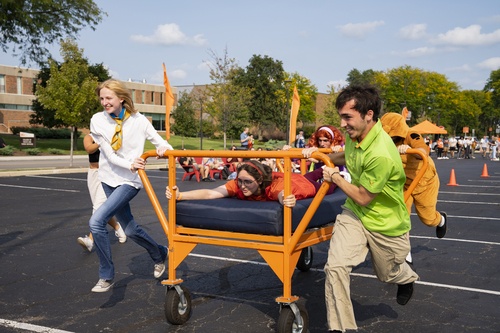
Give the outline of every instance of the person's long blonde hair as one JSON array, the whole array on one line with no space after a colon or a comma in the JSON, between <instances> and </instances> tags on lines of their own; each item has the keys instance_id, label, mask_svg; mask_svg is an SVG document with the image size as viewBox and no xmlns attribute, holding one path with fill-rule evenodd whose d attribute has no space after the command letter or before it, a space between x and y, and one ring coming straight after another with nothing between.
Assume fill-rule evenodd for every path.
<instances>
[{"instance_id":1,"label":"person's long blonde hair","mask_svg":"<svg viewBox=\"0 0 500 333\"><path fill-rule=\"evenodd\" d=\"M96 89L96 93L99 98L101 89L106 88L113 91L117 96L118 98L123 100L122 105L128 111L132 114L138 112L135 108L134 104L130 90L123 85L123 83L115 79L108 79L100 84Z\"/></svg>"}]
</instances>

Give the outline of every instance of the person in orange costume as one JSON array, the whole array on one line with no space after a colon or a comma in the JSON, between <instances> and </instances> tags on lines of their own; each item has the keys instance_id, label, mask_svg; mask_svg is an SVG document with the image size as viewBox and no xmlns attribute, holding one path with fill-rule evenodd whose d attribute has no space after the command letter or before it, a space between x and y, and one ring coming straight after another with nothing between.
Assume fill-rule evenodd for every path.
<instances>
[{"instance_id":1,"label":"person in orange costume","mask_svg":"<svg viewBox=\"0 0 500 333\"><path fill-rule=\"evenodd\" d=\"M441 239L445 236L447 229L447 216L445 212L438 212L436 208L439 188L440 184L439 179L434 162L429 157L427 170L418 184L411 194L406 203L409 212L413 203L414 204L417 215L424 224L431 227L436 227L436 236ZM421 167L421 162L417 155L410 154L406 155L406 150L410 148L417 149L421 149L427 156L429 152L429 148L420 134L410 129L402 115L397 113L386 113L381 119L382 125L385 132L389 134L398 148L401 155L402 161L406 176L405 190L407 190L413 180Z\"/></svg>"}]
</instances>

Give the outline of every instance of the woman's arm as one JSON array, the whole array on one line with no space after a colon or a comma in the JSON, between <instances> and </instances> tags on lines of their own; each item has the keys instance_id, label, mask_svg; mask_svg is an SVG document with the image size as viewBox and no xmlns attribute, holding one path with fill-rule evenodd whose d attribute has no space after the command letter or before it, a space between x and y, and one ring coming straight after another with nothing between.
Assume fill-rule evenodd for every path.
<instances>
[{"instance_id":1,"label":"woman's arm","mask_svg":"<svg viewBox=\"0 0 500 333\"><path fill-rule=\"evenodd\" d=\"M83 142L84 146L85 149L88 154L92 154L96 152L99 148L99 146L98 144L94 142L94 140L90 134L87 134L84 138Z\"/></svg>"},{"instance_id":2,"label":"woman's arm","mask_svg":"<svg viewBox=\"0 0 500 333\"><path fill-rule=\"evenodd\" d=\"M203 189L195 190L180 192L177 186L172 187L175 193L176 200L194 200L213 199L217 199L221 198L230 197L224 184L218 187L213 189ZM172 199L173 193L167 185L165 193L167 199Z\"/></svg>"}]
</instances>

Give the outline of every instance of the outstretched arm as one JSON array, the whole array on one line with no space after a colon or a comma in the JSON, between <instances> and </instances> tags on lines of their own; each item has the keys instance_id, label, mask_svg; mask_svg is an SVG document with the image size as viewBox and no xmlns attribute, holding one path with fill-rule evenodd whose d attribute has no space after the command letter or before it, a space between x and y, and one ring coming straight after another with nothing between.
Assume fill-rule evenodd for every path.
<instances>
[{"instance_id":1,"label":"outstretched arm","mask_svg":"<svg viewBox=\"0 0 500 333\"><path fill-rule=\"evenodd\" d=\"M229 196L225 184L213 189L203 189L195 190L180 192L177 186L174 186L172 190L167 186L165 193L167 199L172 199L174 194L173 193L174 191L176 200L192 200L213 199L224 198Z\"/></svg>"}]
</instances>

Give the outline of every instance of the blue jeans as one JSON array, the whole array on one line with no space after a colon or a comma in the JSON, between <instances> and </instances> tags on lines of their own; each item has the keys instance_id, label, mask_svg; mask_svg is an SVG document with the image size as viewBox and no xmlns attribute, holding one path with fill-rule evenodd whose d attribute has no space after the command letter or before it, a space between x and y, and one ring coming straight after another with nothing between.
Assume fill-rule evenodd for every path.
<instances>
[{"instance_id":1,"label":"blue jeans","mask_svg":"<svg viewBox=\"0 0 500 333\"><path fill-rule=\"evenodd\" d=\"M146 249L154 262L156 264L164 262L167 255L167 251L166 247L159 245L136 223L132 215L129 202L136 196L139 190L129 185L121 185L117 187L112 187L102 183L107 199L94 213L90 219L89 224L94 240L94 243L100 263L99 268L99 279L113 280L115 274L112 259L110 243L106 226L110 218L115 216L120 223L127 237Z\"/></svg>"}]
</instances>

